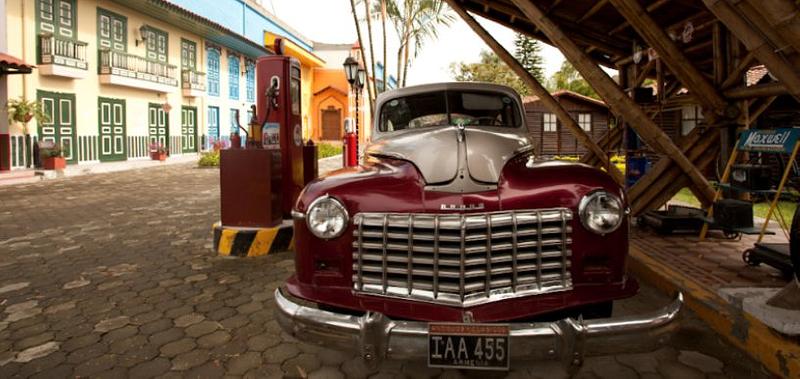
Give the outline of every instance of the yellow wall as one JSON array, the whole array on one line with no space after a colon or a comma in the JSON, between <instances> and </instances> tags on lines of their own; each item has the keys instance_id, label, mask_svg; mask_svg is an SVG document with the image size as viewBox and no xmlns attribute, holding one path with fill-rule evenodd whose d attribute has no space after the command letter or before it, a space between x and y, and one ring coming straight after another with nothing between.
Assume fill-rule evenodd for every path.
<instances>
[{"instance_id":1,"label":"yellow wall","mask_svg":"<svg viewBox=\"0 0 800 379\"><path fill-rule=\"evenodd\" d=\"M38 90L76 94L77 136L99 135L98 97L125 99L127 116L126 128L128 136L148 136L147 103L169 103L173 109L169 114L170 136L179 136L181 132L181 105L197 107L197 137L207 134L207 107L211 105L220 107L220 130L222 135L228 135L230 122L230 108L240 108L242 126L247 126L246 110L250 108L246 100L246 76L241 68L239 100L229 100L228 87L228 54L223 48L220 65L220 97L184 97L180 88L181 38L193 41L197 44L197 71L207 72L205 41L201 37L144 15L128 8L107 0L77 0L77 39L88 44L88 74L83 80L41 75L36 69L31 75L15 75L8 79L8 98L23 96L29 99L36 99ZM154 91L100 83L98 72L97 33L97 7L114 12L127 17L128 54L145 56L145 44L135 45L136 30L144 23L168 33L168 63L177 66L179 85L165 95ZM8 0L6 25L8 36L8 53L31 63L37 62L37 47L35 2L30 0ZM32 135L38 129L34 121L29 124ZM20 133L19 128L12 127L11 134Z\"/></svg>"}]
</instances>

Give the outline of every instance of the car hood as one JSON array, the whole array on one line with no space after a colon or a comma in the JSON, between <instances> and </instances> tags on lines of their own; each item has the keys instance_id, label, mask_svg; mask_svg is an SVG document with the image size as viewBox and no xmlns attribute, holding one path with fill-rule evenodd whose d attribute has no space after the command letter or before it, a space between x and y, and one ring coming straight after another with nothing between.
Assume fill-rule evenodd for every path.
<instances>
[{"instance_id":1,"label":"car hood","mask_svg":"<svg viewBox=\"0 0 800 379\"><path fill-rule=\"evenodd\" d=\"M530 139L519 129L508 128L506 131L499 127L476 127L441 126L399 131L379 139L370 145L366 151L368 155L405 160L414 164L422 175L428 186L440 186L461 181L470 181L482 184L497 184L502 170L507 161L516 155L531 148ZM468 184L460 185L456 184L454 189L470 187Z\"/></svg>"}]
</instances>

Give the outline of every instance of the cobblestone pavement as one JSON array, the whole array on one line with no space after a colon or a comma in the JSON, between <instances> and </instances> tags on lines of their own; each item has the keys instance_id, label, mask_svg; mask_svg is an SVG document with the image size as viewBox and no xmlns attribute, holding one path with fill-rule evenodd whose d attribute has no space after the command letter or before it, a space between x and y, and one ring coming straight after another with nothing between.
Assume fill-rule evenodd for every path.
<instances>
[{"instance_id":1,"label":"cobblestone pavement","mask_svg":"<svg viewBox=\"0 0 800 379\"><path fill-rule=\"evenodd\" d=\"M281 332L274 318L272 293L293 270L292 253L283 253L257 259L221 259L211 252L211 224L218 219L218 170L179 165L127 172L89 176L0 188L0 377L220 377L224 376L337 378L344 377L500 377L504 375L478 372L430 370L422 363L386 361L378 371L370 371L353 355L302 343ZM690 315L673 344L654 353L588 359L576 377L634 378L639 377L764 377L762 369L724 342ZM627 313L656 308L670 299L646 287L638 297L621 302L615 312ZM511 377L563 377L567 374L554 364L514 367Z\"/></svg>"}]
</instances>

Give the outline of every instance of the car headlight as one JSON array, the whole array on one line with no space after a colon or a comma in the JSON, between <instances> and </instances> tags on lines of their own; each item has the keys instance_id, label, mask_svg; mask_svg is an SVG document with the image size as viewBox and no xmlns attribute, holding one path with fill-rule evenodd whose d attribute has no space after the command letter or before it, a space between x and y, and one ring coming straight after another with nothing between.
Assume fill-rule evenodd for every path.
<instances>
[{"instance_id":1,"label":"car headlight","mask_svg":"<svg viewBox=\"0 0 800 379\"><path fill-rule=\"evenodd\" d=\"M306 217L306 222L308 227L312 234L321 239L332 239L340 236L347 227L349 219L347 211L341 202L332 197L325 195L314 200L309 206Z\"/></svg>"},{"instance_id":2,"label":"car headlight","mask_svg":"<svg viewBox=\"0 0 800 379\"><path fill-rule=\"evenodd\" d=\"M602 235L608 234L616 230L621 224L625 215L625 210L619 197L606 191L595 191L583 197L579 205L579 216L584 227L593 232Z\"/></svg>"}]
</instances>

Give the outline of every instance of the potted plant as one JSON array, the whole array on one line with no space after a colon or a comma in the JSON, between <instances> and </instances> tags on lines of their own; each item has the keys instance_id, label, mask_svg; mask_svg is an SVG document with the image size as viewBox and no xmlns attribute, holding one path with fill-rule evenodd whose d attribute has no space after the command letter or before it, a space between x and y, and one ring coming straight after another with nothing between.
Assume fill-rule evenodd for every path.
<instances>
[{"instance_id":1,"label":"potted plant","mask_svg":"<svg viewBox=\"0 0 800 379\"><path fill-rule=\"evenodd\" d=\"M165 161L168 155L168 153L161 143L152 143L150 146L151 160Z\"/></svg>"},{"instance_id":2,"label":"potted plant","mask_svg":"<svg viewBox=\"0 0 800 379\"><path fill-rule=\"evenodd\" d=\"M43 165L45 170L63 170L66 166L66 160L63 156L63 152L61 146L56 143L53 147L45 149L41 153L44 158Z\"/></svg>"},{"instance_id":3,"label":"potted plant","mask_svg":"<svg viewBox=\"0 0 800 379\"><path fill-rule=\"evenodd\" d=\"M40 125L49 121L48 115L44 113L41 104L37 101L30 101L21 97L9 100L6 105L6 112L7 110L9 124L21 124L23 133L25 138L25 146L26 152L31 151L31 141L28 124L32 119L36 119L37 123ZM32 160L29 160L28 165L32 165ZM25 156L29 156L28 152Z\"/></svg>"}]
</instances>

